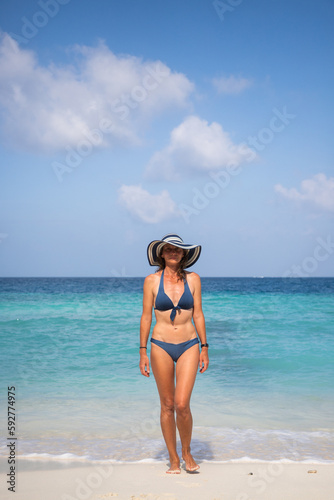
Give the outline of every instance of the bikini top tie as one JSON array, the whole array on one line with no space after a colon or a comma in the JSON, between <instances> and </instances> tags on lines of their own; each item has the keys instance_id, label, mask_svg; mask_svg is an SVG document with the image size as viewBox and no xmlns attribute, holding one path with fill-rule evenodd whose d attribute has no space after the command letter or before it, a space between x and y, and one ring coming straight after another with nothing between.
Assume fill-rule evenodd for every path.
<instances>
[{"instance_id":1,"label":"bikini top tie","mask_svg":"<svg viewBox=\"0 0 334 500\"><path fill-rule=\"evenodd\" d=\"M176 306L173 303L169 296L165 293L164 288L164 269L161 275L158 293L155 301L155 305L154 309L162 311L172 310L170 316L172 322L174 321L176 314L177 310L187 310L192 309L194 304L193 297L190 290L187 280L184 280L184 291Z\"/></svg>"}]
</instances>

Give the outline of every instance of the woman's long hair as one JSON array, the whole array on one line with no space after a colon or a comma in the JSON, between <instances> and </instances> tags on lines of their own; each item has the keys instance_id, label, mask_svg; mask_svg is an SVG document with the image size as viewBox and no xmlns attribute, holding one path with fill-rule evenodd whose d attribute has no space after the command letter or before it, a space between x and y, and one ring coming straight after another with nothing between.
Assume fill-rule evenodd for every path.
<instances>
[{"instance_id":1,"label":"woman's long hair","mask_svg":"<svg viewBox=\"0 0 334 500\"><path fill-rule=\"evenodd\" d=\"M184 267L186 263L186 259L188 251L184 250L183 251L184 253L179 265L177 272L178 279L183 280L187 279L186 278L186 273L184 269ZM159 266L156 272L158 272L165 269L165 260L161 257L160 253L158 256L157 254L157 261L159 262Z\"/></svg>"}]
</instances>

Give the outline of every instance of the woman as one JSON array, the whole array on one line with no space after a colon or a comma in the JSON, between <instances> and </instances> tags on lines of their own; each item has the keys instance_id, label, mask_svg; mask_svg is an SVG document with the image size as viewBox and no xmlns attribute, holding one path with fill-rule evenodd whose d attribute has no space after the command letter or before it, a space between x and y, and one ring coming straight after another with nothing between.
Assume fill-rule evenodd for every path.
<instances>
[{"instance_id":1,"label":"woman","mask_svg":"<svg viewBox=\"0 0 334 500\"><path fill-rule=\"evenodd\" d=\"M198 365L201 373L205 372L209 365L208 346L206 339L205 322L201 302L201 279L196 273L183 271L195 263L200 256L201 246L185 244L178 235L169 234L160 240L155 240L149 244L147 252L150 265L159 265L159 271L146 277L143 290L143 309L140 326L140 370L143 375L148 377L150 373L149 360L147 354L147 345L152 319L152 308L154 307L156 320L151 339L151 363L161 402L161 428L169 454L170 467L166 473L181 473L180 462L176 447L176 427L178 428L182 447L182 456L187 472L193 472L200 468L191 455L192 417L190 409L190 399L196 376ZM199 338L201 342L201 352L199 352Z\"/></svg>"}]
</instances>

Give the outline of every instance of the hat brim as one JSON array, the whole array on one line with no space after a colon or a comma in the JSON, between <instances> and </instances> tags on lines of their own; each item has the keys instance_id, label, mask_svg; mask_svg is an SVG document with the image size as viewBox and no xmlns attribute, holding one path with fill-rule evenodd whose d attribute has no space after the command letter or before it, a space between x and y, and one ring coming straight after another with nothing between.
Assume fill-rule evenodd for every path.
<instances>
[{"instance_id":1,"label":"hat brim","mask_svg":"<svg viewBox=\"0 0 334 500\"><path fill-rule=\"evenodd\" d=\"M187 251L186 259L185 263L184 268L188 268L195 264L200 256L201 252L201 245L190 245L182 243L176 242L170 242L159 240L153 240L148 246L147 251L148 261L151 266L158 266L161 264L158 260L161 250L167 243Z\"/></svg>"}]
</instances>

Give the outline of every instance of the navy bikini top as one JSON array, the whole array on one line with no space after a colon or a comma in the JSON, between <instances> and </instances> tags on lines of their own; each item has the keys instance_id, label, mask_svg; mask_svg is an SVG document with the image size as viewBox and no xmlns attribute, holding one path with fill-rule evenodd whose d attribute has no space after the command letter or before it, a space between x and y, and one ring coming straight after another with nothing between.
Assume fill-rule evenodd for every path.
<instances>
[{"instance_id":1,"label":"navy bikini top","mask_svg":"<svg viewBox=\"0 0 334 500\"><path fill-rule=\"evenodd\" d=\"M192 309L194 304L193 297L188 284L187 280L184 280L184 291L177 305L175 307L172 301L164 291L164 270L163 270L160 281L158 293L155 302L155 309L162 311L172 310L170 315L171 321L174 321L176 315L176 311L183 309L185 310Z\"/></svg>"}]
</instances>

